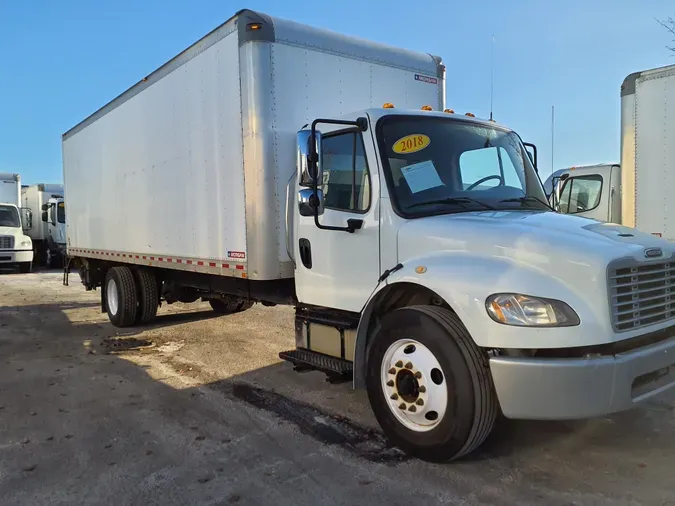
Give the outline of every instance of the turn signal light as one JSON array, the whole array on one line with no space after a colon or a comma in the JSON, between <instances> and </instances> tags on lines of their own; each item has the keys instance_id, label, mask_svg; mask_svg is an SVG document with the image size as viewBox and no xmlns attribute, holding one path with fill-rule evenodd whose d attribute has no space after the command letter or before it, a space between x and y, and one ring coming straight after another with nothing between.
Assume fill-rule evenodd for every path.
<instances>
[{"instance_id":1,"label":"turn signal light","mask_svg":"<svg viewBox=\"0 0 675 506\"><path fill-rule=\"evenodd\" d=\"M386 102L388 103L384 103L382 107L386 109L393 108L394 108L394 105L392 103Z\"/></svg>"}]
</instances>

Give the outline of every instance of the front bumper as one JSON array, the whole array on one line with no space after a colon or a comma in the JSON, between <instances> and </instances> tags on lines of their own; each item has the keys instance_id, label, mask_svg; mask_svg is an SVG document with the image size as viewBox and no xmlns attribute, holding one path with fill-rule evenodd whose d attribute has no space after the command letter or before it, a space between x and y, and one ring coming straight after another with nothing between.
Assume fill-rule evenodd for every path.
<instances>
[{"instance_id":1,"label":"front bumper","mask_svg":"<svg viewBox=\"0 0 675 506\"><path fill-rule=\"evenodd\" d=\"M503 413L507 418L553 420L590 418L630 409L675 387L675 336L659 343L608 356L593 358L554 359L550 358L492 357L489 362L495 387Z\"/></svg>"},{"instance_id":2,"label":"front bumper","mask_svg":"<svg viewBox=\"0 0 675 506\"><path fill-rule=\"evenodd\" d=\"M0 265L9 264L31 262L33 261L33 250L0 250Z\"/></svg>"}]
</instances>

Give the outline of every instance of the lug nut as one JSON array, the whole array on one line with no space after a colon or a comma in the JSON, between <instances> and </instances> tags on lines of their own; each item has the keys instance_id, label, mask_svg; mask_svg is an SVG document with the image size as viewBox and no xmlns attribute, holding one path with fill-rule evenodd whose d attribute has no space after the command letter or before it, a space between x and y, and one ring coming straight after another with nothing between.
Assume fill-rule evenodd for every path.
<instances>
[{"instance_id":1,"label":"lug nut","mask_svg":"<svg viewBox=\"0 0 675 506\"><path fill-rule=\"evenodd\" d=\"M392 387L396 384L395 383L393 380L389 380L387 383L387 386Z\"/></svg>"},{"instance_id":2,"label":"lug nut","mask_svg":"<svg viewBox=\"0 0 675 506\"><path fill-rule=\"evenodd\" d=\"M424 404L424 403L423 399L417 399L416 404L419 406L423 406Z\"/></svg>"},{"instance_id":3,"label":"lug nut","mask_svg":"<svg viewBox=\"0 0 675 506\"><path fill-rule=\"evenodd\" d=\"M399 409L404 410L406 409L406 405L405 403L401 403L399 406Z\"/></svg>"},{"instance_id":4,"label":"lug nut","mask_svg":"<svg viewBox=\"0 0 675 506\"><path fill-rule=\"evenodd\" d=\"M407 369L411 369L413 368L413 364L410 362L409 362L405 364L405 368Z\"/></svg>"},{"instance_id":5,"label":"lug nut","mask_svg":"<svg viewBox=\"0 0 675 506\"><path fill-rule=\"evenodd\" d=\"M400 360L395 363L395 366L399 368L403 367L403 365L402 360L401 362Z\"/></svg>"},{"instance_id":6,"label":"lug nut","mask_svg":"<svg viewBox=\"0 0 675 506\"><path fill-rule=\"evenodd\" d=\"M390 399L395 400L399 399L398 398L398 395L395 393L393 393L390 397Z\"/></svg>"},{"instance_id":7,"label":"lug nut","mask_svg":"<svg viewBox=\"0 0 675 506\"><path fill-rule=\"evenodd\" d=\"M416 408L415 405L411 405L408 409L409 412L416 412Z\"/></svg>"},{"instance_id":8,"label":"lug nut","mask_svg":"<svg viewBox=\"0 0 675 506\"><path fill-rule=\"evenodd\" d=\"M390 372L388 373L392 375L396 374L396 370L395 368L391 368L388 372Z\"/></svg>"},{"instance_id":9,"label":"lug nut","mask_svg":"<svg viewBox=\"0 0 675 506\"><path fill-rule=\"evenodd\" d=\"M416 379L421 379L422 377L422 373L418 371L414 375Z\"/></svg>"},{"instance_id":10,"label":"lug nut","mask_svg":"<svg viewBox=\"0 0 675 506\"><path fill-rule=\"evenodd\" d=\"M421 393L425 393L426 391L426 387L422 385L422 386L419 387L418 391Z\"/></svg>"}]
</instances>

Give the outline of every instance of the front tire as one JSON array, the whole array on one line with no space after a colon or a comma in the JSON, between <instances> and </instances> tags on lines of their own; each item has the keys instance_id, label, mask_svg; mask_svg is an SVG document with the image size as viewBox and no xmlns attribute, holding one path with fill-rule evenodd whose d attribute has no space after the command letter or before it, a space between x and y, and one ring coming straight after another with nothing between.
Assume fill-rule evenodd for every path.
<instances>
[{"instance_id":1,"label":"front tire","mask_svg":"<svg viewBox=\"0 0 675 506\"><path fill-rule=\"evenodd\" d=\"M127 267L120 266L109 269L106 275L105 285L106 295L106 311L112 324L117 327L125 327L133 325L136 319L138 301L134 278L131 270Z\"/></svg>"},{"instance_id":2,"label":"front tire","mask_svg":"<svg viewBox=\"0 0 675 506\"><path fill-rule=\"evenodd\" d=\"M409 454L421 459L435 462L453 460L471 452L483 443L492 430L497 416L498 406L486 355L478 348L457 316L448 309L432 306L412 306L396 310L385 316L374 334L369 348L366 381L369 399L376 418L389 440Z\"/></svg>"}]
</instances>

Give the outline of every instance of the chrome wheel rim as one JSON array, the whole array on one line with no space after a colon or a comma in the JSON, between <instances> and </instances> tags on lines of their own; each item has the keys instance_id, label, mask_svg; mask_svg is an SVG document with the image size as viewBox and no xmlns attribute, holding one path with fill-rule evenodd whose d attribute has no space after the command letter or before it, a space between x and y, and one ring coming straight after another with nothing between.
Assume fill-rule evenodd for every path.
<instances>
[{"instance_id":1,"label":"chrome wheel rim","mask_svg":"<svg viewBox=\"0 0 675 506\"><path fill-rule=\"evenodd\" d=\"M110 279L107 285L106 297L107 299L108 308L111 314L116 315L118 311L119 306L119 302L118 293L115 280L114 279Z\"/></svg>"},{"instance_id":2,"label":"chrome wheel rim","mask_svg":"<svg viewBox=\"0 0 675 506\"><path fill-rule=\"evenodd\" d=\"M388 406L398 421L407 428L416 432L427 432L438 426L444 418L448 405L448 394L445 375L437 358L426 346L412 339L403 339L395 342L386 350L381 367L381 385Z\"/></svg>"}]
</instances>

